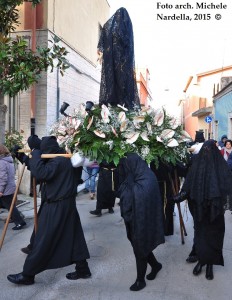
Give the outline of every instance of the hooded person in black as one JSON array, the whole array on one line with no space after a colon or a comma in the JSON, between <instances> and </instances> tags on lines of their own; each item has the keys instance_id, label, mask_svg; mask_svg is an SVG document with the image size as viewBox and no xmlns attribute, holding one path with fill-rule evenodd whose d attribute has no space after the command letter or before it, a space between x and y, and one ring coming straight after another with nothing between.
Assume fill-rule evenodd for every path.
<instances>
[{"instance_id":1,"label":"hooded person in black","mask_svg":"<svg viewBox=\"0 0 232 300\"><path fill-rule=\"evenodd\" d=\"M92 211L90 211L90 214L94 215L99 217L102 216L102 210L104 209L108 209L109 214L113 214L114 212L113 208L115 204L116 196L116 191L118 187L118 171L116 167L113 163L107 163L103 161L98 165L100 166L98 182L97 189L97 194L96 209Z\"/></svg>"},{"instance_id":2,"label":"hooded person in black","mask_svg":"<svg viewBox=\"0 0 232 300\"><path fill-rule=\"evenodd\" d=\"M192 206L195 234L195 245L198 262L193 270L193 274L196 275L200 274L202 270L202 266L207 265L206 270L206 278L210 280L214 278L213 271L213 265L224 265L223 255L222 252L225 229L224 210L227 199L227 195L232 195L232 186L231 182L232 174L227 165L227 164L216 145L214 140L208 140L203 145L194 162L190 168L181 191L174 199L175 202L181 202L187 197Z\"/></svg>"},{"instance_id":3,"label":"hooded person in black","mask_svg":"<svg viewBox=\"0 0 232 300\"><path fill-rule=\"evenodd\" d=\"M20 149L23 149L19 146L17 145L16 144L12 150L14 154L14 158L15 156L19 162L20 161L21 163L26 165L28 170L30 171L30 161L29 156L22 152L19 152ZM31 135L27 140L28 145L31 150L37 149L38 150L40 149L41 139L36 135ZM30 243L25 247L21 248L21 251L26 254L28 254L31 252L33 245L35 235L35 231L33 230L30 240ZM32 176L30 176L31 182L30 186L31 190L30 195L33 195L33 183ZM39 215L43 205L43 203L42 201L38 212L38 217ZM36 182L36 184L39 184L39 182Z\"/></svg>"},{"instance_id":4,"label":"hooded person in black","mask_svg":"<svg viewBox=\"0 0 232 300\"><path fill-rule=\"evenodd\" d=\"M55 137L44 137L41 142L40 149L32 151L32 157L30 161L30 168L33 176L37 179L43 181L41 193L43 204L38 221L38 229L36 233L31 253L27 257L24 264L22 273L10 275L6 278L10 281L17 284L33 284L35 275L45 270L63 267L76 263L76 271L65 276L69 279L87 278L91 276L87 261L89 254L76 205L77 186L79 171L72 167L70 159L61 156L49 159L42 159L40 154L57 154L65 152L59 146Z\"/></svg>"},{"instance_id":5,"label":"hooded person in black","mask_svg":"<svg viewBox=\"0 0 232 300\"><path fill-rule=\"evenodd\" d=\"M120 186L118 191L118 195L120 199L120 204L121 214L125 222L127 232L127 236L132 245L136 260L137 272L137 278L134 284L130 288L131 291L136 291L143 289L146 285L145 280L145 276L147 267L147 263L151 265L151 273L146 276L147 280L153 280L162 267L162 266L156 259L152 252L156 247L164 242L163 213L163 207L157 180L153 172L149 168L145 161L136 154L128 154L127 157L120 160L119 169Z\"/></svg>"}]
</instances>

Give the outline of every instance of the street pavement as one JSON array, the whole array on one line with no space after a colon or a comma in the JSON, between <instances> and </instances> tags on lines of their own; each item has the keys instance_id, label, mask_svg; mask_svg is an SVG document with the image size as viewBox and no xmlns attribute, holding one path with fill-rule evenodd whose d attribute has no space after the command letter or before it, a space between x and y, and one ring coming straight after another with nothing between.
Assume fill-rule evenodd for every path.
<instances>
[{"instance_id":1,"label":"street pavement","mask_svg":"<svg viewBox=\"0 0 232 300\"><path fill-rule=\"evenodd\" d=\"M189 264L185 261L191 249L193 234L193 222L190 214L185 212L185 207L182 203L182 209L185 224L188 235L185 239L185 243L181 244L178 213L176 209L174 236L166 236L166 243L157 247L154 253L158 260L164 266L154 281L146 281L146 288L138 292L133 292L129 290L130 285L134 283L136 276L136 270L134 257L131 245L127 239L125 227L120 215L120 207L116 204L114 214L109 214L106 209L101 217L90 216L89 211L95 209L96 200L90 200L88 195L79 192L77 199L77 206L91 257L88 262L92 273L91 279L82 279L71 281L65 278L66 273L74 271L74 265L59 269L45 271L35 276L35 284L30 286L17 286L7 281L7 275L21 272L26 255L19 250L28 244L33 228L33 198L23 195L18 195L18 199L28 201L18 209L25 215L27 224L24 230L16 231L10 230L15 224L9 224L3 246L0 255L0 300L61 300L65 299L72 300L118 300L122 299L143 300L155 299L160 300L232 300L232 283L231 279L232 271L232 215L226 211L226 231L224 243L224 254L225 266L214 266L214 280L210 281L205 278L205 267L202 273L196 277L191 273L195 264ZM0 208L0 232L2 233L7 212ZM40 202L38 198L38 206Z\"/></svg>"}]
</instances>

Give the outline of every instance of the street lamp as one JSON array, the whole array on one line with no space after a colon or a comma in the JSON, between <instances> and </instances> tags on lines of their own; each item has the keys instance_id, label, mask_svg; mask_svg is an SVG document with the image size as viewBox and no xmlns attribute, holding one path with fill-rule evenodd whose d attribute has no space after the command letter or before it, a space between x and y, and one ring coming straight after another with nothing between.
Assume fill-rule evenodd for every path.
<instances>
[{"instance_id":1,"label":"street lamp","mask_svg":"<svg viewBox=\"0 0 232 300\"><path fill-rule=\"evenodd\" d=\"M65 111L69 105L68 103L64 102L63 103L59 111L60 113L66 117L68 116L65 112Z\"/></svg>"},{"instance_id":2,"label":"street lamp","mask_svg":"<svg viewBox=\"0 0 232 300\"><path fill-rule=\"evenodd\" d=\"M86 112L90 112L90 111L94 105L95 104L91 101L87 101L85 107Z\"/></svg>"}]
</instances>

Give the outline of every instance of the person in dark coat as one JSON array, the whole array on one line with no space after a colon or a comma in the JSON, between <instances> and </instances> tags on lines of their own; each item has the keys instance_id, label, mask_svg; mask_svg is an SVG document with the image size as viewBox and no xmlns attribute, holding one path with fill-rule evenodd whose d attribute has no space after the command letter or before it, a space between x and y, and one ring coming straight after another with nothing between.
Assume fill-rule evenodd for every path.
<instances>
[{"instance_id":1,"label":"person in dark coat","mask_svg":"<svg viewBox=\"0 0 232 300\"><path fill-rule=\"evenodd\" d=\"M11 206L14 195L16 189L15 178L15 169L13 159L8 148L0 143L0 204L9 211ZM26 224L26 223L20 214L20 213L15 205L12 211L11 219L15 224L15 226L11 229L15 230L19 230L23 229Z\"/></svg>"},{"instance_id":2,"label":"person in dark coat","mask_svg":"<svg viewBox=\"0 0 232 300\"><path fill-rule=\"evenodd\" d=\"M174 211L173 193L172 186L170 179L171 179L172 175L173 168L172 167L165 164L161 161L160 160L158 168L155 164L156 163L152 162L151 161L150 167L151 169L155 174L157 178L161 195L162 201L163 201L164 221L164 228L165 236L173 235L174 229L173 215Z\"/></svg>"},{"instance_id":3,"label":"person in dark coat","mask_svg":"<svg viewBox=\"0 0 232 300\"><path fill-rule=\"evenodd\" d=\"M200 275L202 268L206 264L206 278L211 281L214 277L213 272L213 265L224 265L223 254L222 252L225 228L224 212L227 196L232 194L232 185L231 183L232 173L229 169L225 161L216 145L214 140L208 140L203 145L193 164L189 170L181 191L174 199L175 202L180 202L188 197L188 200L192 203L193 209L193 216L195 232L195 245L198 262L193 271L193 275Z\"/></svg>"},{"instance_id":4,"label":"person in dark coat","mask_svg":"<svg viewBox=\"0 0 232 300\"><path fill-rule=\"evenodd\" d=\"M97 196L96 209L92 211L90 211L90 214L94 215L99 217L102 216L102 210L104 209L108 209L109 214L113 214L114 212L113 208L115 204L116 196L116 192L118 185L118 172L116 167L113 163L109 163L103 162L99 164L100 168L97 189Z\"/></svg>"},{"instance_id":5,"label":"person in dark coat","mask_svg":"<svg viewBox=\"0 0 232 300\"><path fill-rule=\"evenodd\" d=\"M42 159L40 154L58 154L64 152L58 145L55 137L50 136L42 138L40 147L41 151L37 150L32 151L32 157L30 161L30 166L32 174L36 179L43 181L41 193L44 202L38 220L38 229L36 233L31 253L27 256L21 273L17 274L8 275L7 278L10 282L18 284L33 284L35 275L45 270L63 267L76 263L76 271L66 275L67 279L89 278L91 275L87 261L89 254L76 205L77 184L76 169L72 167L71 160L64 157L57 157L49 159Z\"/></svg>"},{"instance_id":6,"label":"person in dark coat","mask_svg":"<svg viewBox=\"0 0 232 300\"><path fill-rule=\"evenodd\" d=\"M219 140L218 145L220 148L221 150L224 146L225 141L228 139L228 138L226 134L224 134L223 136L222 134L220 141Z\"/></svg>"},{"instance_id":7,"label":"person in dark coat","mask_svg":"<svg viewBox=\"0 0 232 300\"><path fill-rule=\"evenodd\" d=\"M158 184L156 177L144 160L136 154L132 153L127 155L127 157L120 160L119 169L120 170L119 174L121 183L117 192L120 199L120 203L121 215L124 220L126 226L127 236L132 245L136 261L137 271L137 277L135 282L130 288L130 290L135 291L143 289L146 285L145 276L148 263L151 267L151 271L146 277L149 280L154 280L157 274L161 270L162 266L156 259L152 252L156 247L164 242L163 213L163 207Z\"/></svg>"}]
</instances>

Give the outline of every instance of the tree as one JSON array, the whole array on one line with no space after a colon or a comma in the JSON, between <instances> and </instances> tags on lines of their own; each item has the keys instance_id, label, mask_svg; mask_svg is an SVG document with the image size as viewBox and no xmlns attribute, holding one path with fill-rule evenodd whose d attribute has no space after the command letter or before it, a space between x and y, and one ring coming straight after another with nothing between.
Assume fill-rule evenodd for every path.
<instances>
[{"instance_id":1,"label":"tree","mask_svg":"<svg viewBox=\"0 0 232 300\"><path fill-rule=\"evenodd\" d=\"M29 89L34 83L38 82L38 80L42 71L47 71L50 66L52 72L54 67L58 67L62 76L65 70L69 67L66 57L68 53L65 48L59 45L59 38L55 36L53 40L50 47L37 47L37 51L35 52L28 48L27 41L18 36L15 38L9 36L9 33L16 31L17 27L19 24L19 10L16 8L24 2L31 2L34 6L40 3L43 0L0 0L0 94L13 97L21 91ZM3 97L0 96L0 116L2 121L0 124L0 133L4 132L5 128L5 118L6 108L3 102ZM4 135L0 137L0 143L3 143Z\"/></svg>"}]
</instances>

